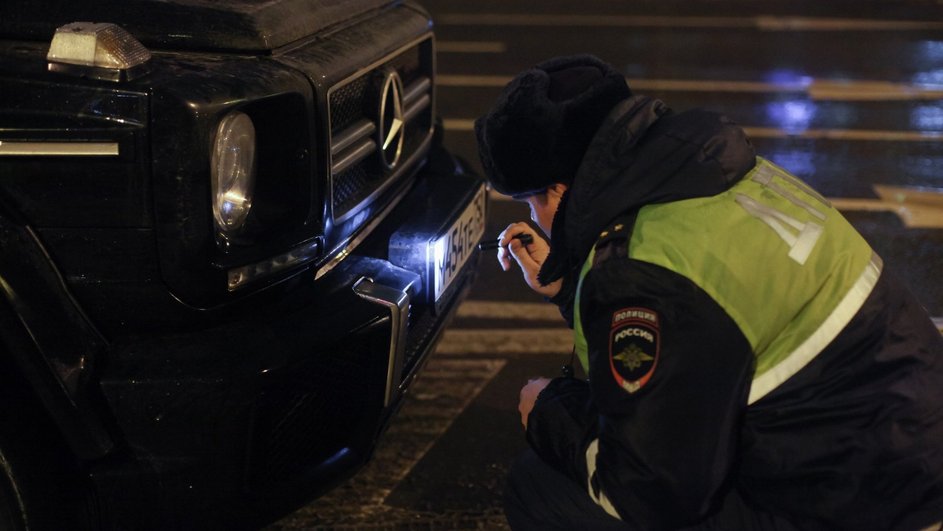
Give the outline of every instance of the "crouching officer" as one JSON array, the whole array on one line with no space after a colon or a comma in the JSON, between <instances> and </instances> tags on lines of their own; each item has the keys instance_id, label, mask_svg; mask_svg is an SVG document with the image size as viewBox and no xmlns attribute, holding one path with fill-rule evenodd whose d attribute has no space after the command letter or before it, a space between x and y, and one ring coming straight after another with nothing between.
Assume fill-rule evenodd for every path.
<instances>
[{"instance_id":1,"label":"crouching officer","mask_svg":"<svg viewBox=\"0 0 943 531\"><path fill-rule=\"evenodd\" d=\"M520 74L506 87L492 110L475 123L481 159L493 188L530 204L532 219L549 238L523 245L517 235L535 233L528 223L514 223L503 232L497 257L506 271L516 261L528 285L559 305L573 327L576 353L589 378L534 379L522 389L519 407L531 449L511 466L506 499L506 516L514 529L898 529L908 531L938 528L943 517L943 339L922 307L853 228L823 197L771 161L757 157L743 131L720 115L700 110L675 113L659 100L632 94L622 75L592 56L556 58Z\"/></svg>"}]
</instances>

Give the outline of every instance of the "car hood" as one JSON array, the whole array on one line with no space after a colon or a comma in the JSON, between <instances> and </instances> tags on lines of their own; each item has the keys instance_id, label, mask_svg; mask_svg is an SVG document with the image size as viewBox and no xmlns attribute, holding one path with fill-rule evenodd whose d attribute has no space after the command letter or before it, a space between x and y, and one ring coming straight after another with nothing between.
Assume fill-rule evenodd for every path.
<instances>
[{"instance_id":1,"label":"car hood","mask_svg":"<svg viewBox=\"0 0 943 531\"><path fill-rule=\"evenodd\" d=\"M150 48L211 51L254 52L271 50L303 38L331 26L394 2L394 0L52 0L0 0L0 38L49 41L57 27L73 22L110 22L122 26Z\"/></svg>"}]
</instances>

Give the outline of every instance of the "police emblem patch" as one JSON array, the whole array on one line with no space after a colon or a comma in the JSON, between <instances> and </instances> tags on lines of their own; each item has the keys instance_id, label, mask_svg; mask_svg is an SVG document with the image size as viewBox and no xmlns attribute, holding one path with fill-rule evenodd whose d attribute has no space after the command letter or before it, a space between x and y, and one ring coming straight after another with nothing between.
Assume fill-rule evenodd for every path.
<instances>
[{"instance_id":1,"label":"police emblem patch","mask_svg":"<svg viewBox=\"0 0 943 531\"><path fill-rule=\"evenodd\" d=\"M623 308L613 313L609 346L609 360L612 373L618 385L629 393L637 392L650 380L658 361L660 346L658 314L654 311L646 308Z\"/></svg>"}]
</instances>

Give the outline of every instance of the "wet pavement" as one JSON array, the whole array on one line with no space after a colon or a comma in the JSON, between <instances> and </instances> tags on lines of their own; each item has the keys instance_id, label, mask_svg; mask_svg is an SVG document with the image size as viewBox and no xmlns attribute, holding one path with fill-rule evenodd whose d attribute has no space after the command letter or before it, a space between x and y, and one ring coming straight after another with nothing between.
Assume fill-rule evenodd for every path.
<instances>
[{"instance_id":1,"label":"wet pavement","mask_svg":"<svg viewBox=\"0 0 943 531\"><path fill-rule=\"evenodd\" d=\"M590 52L622 69L634 91L658 97L677 110L700 106L723 112L747 129L759 153L808 181L833 202L866 237L887 265L910 285L933 317L943 316L943 82L943 2L786 2L676 1L624 3L603 0L526 2L504 1L450 2L424 1L437 21L439 78L437 106L447 128L446 145L478 168L472 121L487 110L503 85L517 72L554 55ZM525 446L516 409L518 389L530 376L557 374L569 351L569 333L554 310L526 288L516 273L502 273L489 255L482 274L368 466L350 482L266 529L506 529L500 499L508 463ZM524 206L498 199L492 202L487 233L496 234L509 223L529 217Z\"/></svg>"}]
</instances>

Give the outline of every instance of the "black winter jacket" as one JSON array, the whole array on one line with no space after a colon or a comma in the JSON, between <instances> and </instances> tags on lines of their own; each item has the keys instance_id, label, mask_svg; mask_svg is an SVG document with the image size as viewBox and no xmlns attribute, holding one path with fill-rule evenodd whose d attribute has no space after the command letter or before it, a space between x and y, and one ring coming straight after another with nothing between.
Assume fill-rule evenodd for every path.
<instances>
[{"instance_id":1,"label":"black winter jacket","mask_svg":"<svg viewBox=\"0 0 943 531\"><path fill-rule=\"evenodd\" d=\"M676 529L710 519L732 490L758 510L780 515L802 529L917 529L943 518L943 340L918 302L886 269L851 322L815 359L770 394L746 406L755 359L740 328L708 294L683 276L655 265L633 260L618 252L631 232L632 216L644 205L719 194L737 183L755 164L754 150L740 128L716 114L698 110L675 114L656 100L635 96L616 107L600 128L554 220L550 255L541 272L544 283L563 276L564 288L554 301L570 317L578 270L594 245L603 256L586 278L580 300L581 320L590 350L589 383L571 378L556 379L541 393L528 420L527 440L542 458L585 487L632 529ZM612 309L636 306L640 300L658 309L661 353L652 386L643 393L629 394L613 383L606 357L592 354L609 348ZM600 444L595 473L588 469L586 455L593 440ZM599 241L600 231L624 220L623 239L614 231L607 241Z\"/></svg>"}]
</instances>

